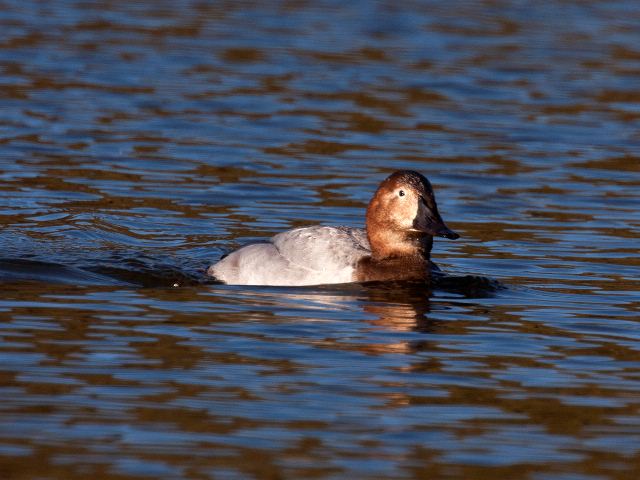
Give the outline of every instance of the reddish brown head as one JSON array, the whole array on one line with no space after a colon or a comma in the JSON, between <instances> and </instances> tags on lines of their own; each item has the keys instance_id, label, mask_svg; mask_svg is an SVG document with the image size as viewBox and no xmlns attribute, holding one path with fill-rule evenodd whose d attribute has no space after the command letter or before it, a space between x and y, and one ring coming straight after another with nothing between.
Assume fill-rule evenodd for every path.
<instances>
[{"instance_id":1,"label":"reddish brown head","mask_svg":"<svg viewBox=\"0 0 640 480\"><path fill-rule=\"evenodd\" d=\"M428 257L434 235L456 240L460 236L448 228L440 217L431 185L423 175L414 171L397 171L384 180L380 185L369 204L367 211L367 232L374 258L380 259L395 256L422 255Z\"/></svg>"}]
</instances>

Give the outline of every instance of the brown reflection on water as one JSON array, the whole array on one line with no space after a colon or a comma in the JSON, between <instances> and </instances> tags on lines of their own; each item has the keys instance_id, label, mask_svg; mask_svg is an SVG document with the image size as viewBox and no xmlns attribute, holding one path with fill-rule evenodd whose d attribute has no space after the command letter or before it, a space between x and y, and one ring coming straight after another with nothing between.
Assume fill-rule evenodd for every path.
<instances>
[{"instance_id":1,"label":"brown reflection on water","mask_svg":"<svg viewBox=\"0 0 640 480\"><path fill-rule=\"evenodd\" d=\"M20 389L24 400L5 402L3 409L15 419L47 418L43 431L71 437L57 444L26 438L15 444L30 450L29 466L18 460L3 463L4 472L34 475L46 474L80 478L88 473L113 478L113 470L124 457L113 458L113 452L126 451L125 457L165 473L188 464L194 476L209 469L229 469L249 475L319 476L345 471L331 462L338 458L363 458L363 449L384 460L402 463L418 479L427 471L457 473L479 478L488 471L505 475L546 470L539 462L487 467L447 459L447 442L429 447L414 445L400 458L387 453L384 443L372 439L346 449L326 438L327 433L353 428L374 436L384 432L378 422L368 425L347 418L356 412L346 405L336 407L334 418L306 416L288 419L267 414L271 398L289 399L292 409L299 408L305 391L321 394L328 374L337 367L350 380L331 384L336 393L369 385L361 407L380 418L396 418L404 433L413 435L435 426L478 452L492 453L492 443L503 434L517 443L524 428L539 436L569 436L587 442L616 425L611 418L633 416L638 408L629 398L618 397L610 387L594 385L589 370L569 369L564 386L548 386L535 372L549 372L550 363L571 357L571 347L560 346L537 359L516 344L529 336L541 343L564 334L550 321L522 323L511 305L489 307L452 300L434 305L415 288L365 287L346 295L338 290L325 292L240 290L178 289L153 289L142 291L49 286L25 285L8 289L6 300L16 304L4 324L6 342L16 342L16 352L33 355L32 363L3 374L3 389ZM618 362L638 361L638 351L584 340L592 345L573 350L581 357L609 357ZM483 342L482 334L509 336L517 343L503 352L475 354L465 349L465 342ZM598 472L602 452L585 450L563 467ZM293 348L299 352L290 358L264 357L264 353ZM365 381L370 362L388 364L389 372L381 370ZM294 436L285 441L276 433L270 448L261 440L284 428ZM352 364L335 363L330 352L352 356ZM580 399L608 399L610 406L580 404ZM425 410L418 423L400 413ZM628 456L611 453L606 456L613 462L629 462ZM474 386L456 381L462 375L481 383ZM353 309L358 303L367 320L362 324ZM465 421L455 418L466 410L478 412ZM241 382L248 371L256 372L255 382ZM42 304L17 306L32 302L39 287ZM89 445L82 437L85 427L94 436ZM510 371L523 371L510 379L500 377ZM428 455L414 459L413 451L428 451ZM183 305L184 314L177 313L174 305ZM367 339L372 327L379 335ZM74 418L65 420L71 405ZM250 303L251 309L231 310ZM394 334L409 335L403 339L394 339Z\"/></svg>"},{"instance_id":2,"label":"brown reflection on water","mask_svg":"<svg viewBox=\"0 0 640 480\"><path fill-rule=\"evenodd\" d=\"M633 1L609 2L457 2L352 2L339 5L313 2L104 2L98 4L4 1L0 18L0 221L0 478L417 478L630 479L640 471L638 292L638 92L638 9ZM455 278L429 289L401 284L283 289L205 285L204 269L226 251L292 227L318 223L362 226L367 203L381 177L401 167L419 170L432 179L444 218L464 236L457 242L435 241L434 260Z\"/></svg>"}]
</instances>

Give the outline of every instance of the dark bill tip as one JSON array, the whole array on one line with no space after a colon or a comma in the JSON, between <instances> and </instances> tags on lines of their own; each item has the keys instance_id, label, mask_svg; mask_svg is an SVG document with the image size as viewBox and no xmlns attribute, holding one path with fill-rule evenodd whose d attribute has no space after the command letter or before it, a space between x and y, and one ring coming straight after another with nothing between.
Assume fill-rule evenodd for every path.
<instances>
[{"instance_id":1,"label":"dark bill tip","mask_svg":"<svg viewBox=\"0 0 640 480\"><path fill-rule=\"evenodd\" d=\"M437 232L438 235L445 238L453 240L460 238L460 235L446 227Z\"/></svg>"}]
</instances>

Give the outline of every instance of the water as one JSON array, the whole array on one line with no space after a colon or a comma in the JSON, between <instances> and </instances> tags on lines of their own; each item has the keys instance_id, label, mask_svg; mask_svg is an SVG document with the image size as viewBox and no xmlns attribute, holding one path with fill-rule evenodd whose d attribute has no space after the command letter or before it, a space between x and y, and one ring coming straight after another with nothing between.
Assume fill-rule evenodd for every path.
<instances>
[{"instance_id":1,"label":"water","mask_svg":"<svg viewBox=\"0 0 640 480\"><path fill-rule=\"evenodd\" d=\"M632 0L564 2L121 2L0 1L0 283L0 479L409 478L572 480L631 479L640 475L640 342L638 260L640 153L640 7ZM318 223L362 226L365 205L379 181L394 169L416 169L433 182L443 218L463 238L435 241L434 260L455 279L433 287L402 284L291 288L259 288L208 284L203 270L226 251L291 227ZM468 278L470 274L501 282L502 288Z\"/></svg>"}]
</instances>

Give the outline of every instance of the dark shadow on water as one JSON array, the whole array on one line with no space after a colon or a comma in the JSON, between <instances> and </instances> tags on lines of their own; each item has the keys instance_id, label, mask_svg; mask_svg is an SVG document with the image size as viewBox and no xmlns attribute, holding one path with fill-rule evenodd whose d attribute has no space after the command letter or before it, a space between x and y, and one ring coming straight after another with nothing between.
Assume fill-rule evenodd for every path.
<instances>
[{"instance_id":1,"label":"dark shadow on water","mask_svg":"<svg viewBox=\"0 0 640 480\"><path fill-rule=\"evenodd\" d=\"M91 268L92 271L127 283L134 286L151 288L196 286L204 283L203 277L193 273L184 272L171 265L158 264L152 265L136 259L130 259L124 263L117 265L103 265Z\"/></svg>"},{"instance_id":2,"label":"dark shadow on water","mask_svg":"<svg viewBox=\"0 0 640 480\"><path fill-rule=\"evenodd\" d=\"M485 298L493 296L499 291L506 290L507 287L498 281L487 277L475 275L450 275L438 272L432 276L432 289L459 294L467 298Z\"/></svg>"},{"instance_id":3,"label":"dark shadow on water","mask_svg":"<svg viewBox=\"0 0 640 480\"><path fill-rule=\"evenodd\" d=\"M0 281L3 283L12 283L26 281L36 281L44 283L96 286L109 286L128 285L127 282L102 274L60 264L35 260L23 259L5 259L0 259Z\"/></svg>"},{"instance_id":4,"label":"dark shadow on water","mask_svg":"<svg viewBox=\"0 0 640 480\"><path fill-rule=\"evenodd\" d=\"M43 282L89 286L94 285L100 286L165 287L179 287L205 285L222 285L221 282L206 276L205 271L185 271L175 265L159 262L150 257L143 256L135 258L116 258L111 264L104 263L82 267L64 265L59 263L28 259L4 258L0 259L0 282L7 283L29 280ZM430 283L420 282L373 282L362 284L347 284L304 287L279 287L287 291L301 290L309 293L313 292L330 293L334 295L359 296L365 291L377 298L393 301L399 300L405 302L416 299L429 298L434 291L441 291L453 293L469 298L487 298L506 288L497 281L486 277L470 275L461 276L435 272Z\"/></svg>"},{"instance_id":5,"label":"dark shadow on water","mask_svg":"<svg viewBox=\"0 0 640 480\"><path fill-rule=\"evenodd\" d=\"M204 272L201 277L194 273L184 272L173 266L131 258L108 265L95 265L84 267L69 266L53 262L46 262L38 260L3 258L0 262L0 283L13 283L27 281L35 281L43 283L62 284L82 286L119 286L160 288L165 287L171 287L194 286L203 284Z\"/></svg>"},{"instance_id":6,"label":"dark shadow on water","mask_svg":"<svg viewBox=\"0 0 640 480\"><path fill-rule=\"evenodd\" d=\"M438 272L431 277L431 282L413 281L395 281L337 284L332 284L312 286L286 287L270 286L266 287L252 286L252 288L262 288L277 289L287 292L298 291L310 293L316 292L326 294L356 296L364 290L371 292L376 292L389 298L403 297L407 296L411 297L428 298L435 291L441 291L461 295L467 298L485 298L494 296L497 292L508 289L505 285L494 279L488 277L473 275L450 275L442 272ZM205 276L204 283L211 285L226 285L215 278Z\"/></svg>"}]
</instances>

